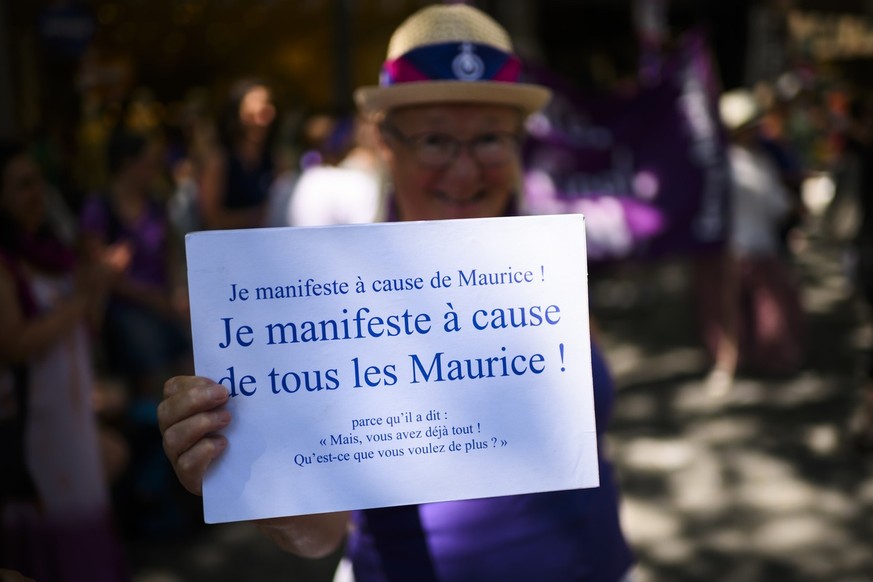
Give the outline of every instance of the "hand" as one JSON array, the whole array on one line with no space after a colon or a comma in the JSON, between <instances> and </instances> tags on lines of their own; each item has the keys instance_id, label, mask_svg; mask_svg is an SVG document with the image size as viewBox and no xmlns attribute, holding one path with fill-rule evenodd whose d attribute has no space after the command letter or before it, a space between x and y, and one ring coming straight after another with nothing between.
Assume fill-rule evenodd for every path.
<instances>
[{"instance_id":1,"label":"hand","mask_svg":"<svg viewBox=\"0 0 873 582\"><path fill-rule=\"evenodd\" d=\"M106 246L98 259L117 276L126 271L130 265L133 257L133 244L125 241Z\"/></svg>"},{"instance_id":2,"label":"hand","mask_svg":"<svg viewBox=\"0 0 873 582\"><path fill-rule=\"evenodd\" d=\"M180 481L187 490L199 496L202 492L202 482L208 466L228 446L225 437L214 433L230 424L231 414L222 408L230 396L224 387L206 378L191 376L178 376L167 381L164 386L164 398L158 407L158 420L163 439L163 447Z\"/></svg>"},{"instance_id":3,"label":"hand","mask_svg":"<svg viewBox=\"0 0 873 582\"><path fill-rule=\"evenodd\" d=\"M113 283L129 265L132 257L132 246L128 243L119 243L103 248L99 251L85 253L77 266L75 281L75 287L78 293L83 295L102 304L102 300Z\"/></svg>"},{"instance_id":4,"label":"hand","mask_svg":"<svg viewBox=\"0 0 873 582\"><path fill-rule=\"evenodd\" d=\"M191 492L198 495L202 494L202 481L209 464L220 455L227 445L226 439L214 432L230 424L231 416L223 407L230 396L224 387L206 378L191 376L178 376L166 381L164 388L164 398L158 407L158 419L165 451L181 483ZM343 540L349 518L348 512L340 512L259 520L255 522L262 533L282 548L297 555L314 558L324 556L335 550Z\"/></svg>"}]
</instances>

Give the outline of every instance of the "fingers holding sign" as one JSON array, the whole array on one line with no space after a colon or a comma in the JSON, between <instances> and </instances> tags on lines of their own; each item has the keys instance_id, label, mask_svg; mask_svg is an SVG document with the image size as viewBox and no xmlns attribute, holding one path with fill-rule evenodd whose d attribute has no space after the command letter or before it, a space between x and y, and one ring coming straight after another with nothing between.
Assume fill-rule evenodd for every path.
<instances>
[{"instance_id":1,"label":"fingers holding sign","mask_svg":"<svg viewBox=\"0 0 873 582\"><path fill-rule=\"evenodd\" d=\"M229 397L228 391L221 385L206 378L191 376L178 376L166 381L164 388L164 398L158 407L158 420L163 440L164 449L179 479L185 488L195 494L201 495L203 478L210 463L222 453L227 444L226 438L215 433L230 424L231 414L223 408Z\"/></svg>"}]
</instances>

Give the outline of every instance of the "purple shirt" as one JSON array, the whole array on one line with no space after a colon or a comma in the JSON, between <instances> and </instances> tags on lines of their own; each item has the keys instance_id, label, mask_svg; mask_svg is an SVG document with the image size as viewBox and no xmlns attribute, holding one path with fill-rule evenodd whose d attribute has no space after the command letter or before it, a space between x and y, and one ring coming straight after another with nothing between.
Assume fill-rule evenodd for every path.
<instances>
[{"instance_id":1,"label":"purple shirt","mask_svg":"<svg viewBox=\"0 0 873 582\"><path fill-rule=\"evenodd\" d=\"M621 532L618 515L618 494L610 464L600 449L600 487L596 488L377 509L354 512L354 526L346 550L354 566L356 582L433 581L529 581L533 580L614 582L621 579L632 565L633 556ZM599 443L611 415L613 399L613 384L605 363L597 350L592 350L595 408Z\"/></svg>"},{"instance_id":2,"label":"purple shirt","mask_svg":"<svg viewBox=\"0 0 873 582\"><path fill-rule=\"evenodd\" d=\"M93 196L86 201L82 211L80 224L83 233L98 236L108 245L126 241L131 245L132 253L131 261L127 274L132 280L156 287L164 287L167 282L167 256L168 222L163 206L153 201L148 205L146 210L133 225L128 225L121 222L112 209L110 200L104 196Z\"/></svg>"}]
</instances>

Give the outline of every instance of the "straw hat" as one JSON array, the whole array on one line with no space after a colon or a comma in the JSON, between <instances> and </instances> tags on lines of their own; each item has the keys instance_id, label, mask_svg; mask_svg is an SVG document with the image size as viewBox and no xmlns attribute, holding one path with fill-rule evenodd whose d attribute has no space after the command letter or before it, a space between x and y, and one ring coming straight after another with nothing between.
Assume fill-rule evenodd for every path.
<instances>
[{"instance_id":1,"label":"straw hat","mask_svg":"<svg viewBox=\"0 0 873 582\"><path fill-rule=\"evenodd\" d=\"M506 31L491 18L479 10L467 5L431 5L415 13L400 25L391 38L379 85L359 88L355 93L355 101L362 112L372 114L403 106L450 102L499 104L518 107L526 114L536 112L548 102L551 92L545 87L517 82L521 67Z\"/></svg>"},{"instance_id":2,"label":"straw hat","mask_svg":"<svg viewBox=\"0 0 873 582\"><path fill-rule=\"evenodd\" d=\"M735 131L746 128L760 120L763 113L759 104L752 92L745 89L736 89L725 93L720 97L719 104L720 116L726 128L731 131Z\"/></svg>"}]
</instances>

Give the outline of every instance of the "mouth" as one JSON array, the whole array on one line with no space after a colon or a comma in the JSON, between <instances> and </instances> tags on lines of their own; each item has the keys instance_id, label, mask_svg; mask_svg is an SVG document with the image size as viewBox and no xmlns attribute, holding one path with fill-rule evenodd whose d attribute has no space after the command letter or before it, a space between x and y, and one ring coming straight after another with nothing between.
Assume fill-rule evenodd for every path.
<instances>
[{"instance_id":1,"label":"mouth","mask_svg":"<svg viewBox=\"0 0 873 582\"><path fill-rule=\"evenodd\" d=\"M473 218L482 217L487 214L487 206L488 194L484 191L477 191L473 194L469 196L459 197L452 196L442 191L433 193L434 199L439 208L438 213L444 218L454 219Z\"/></svg>"},{"instance_id":2,"label":"mouth","mask_svg":"<svg viewBox=\"0 0 873 582\"><path fill-rule=\"evenodd\" d=\"M470 196L459 197L451 195L444 191L434 191L433 194L434 198L445 205L461 208L477 205L487 198L487 194L485 190L478 190Z\"/></svg>"}]
</instances>

